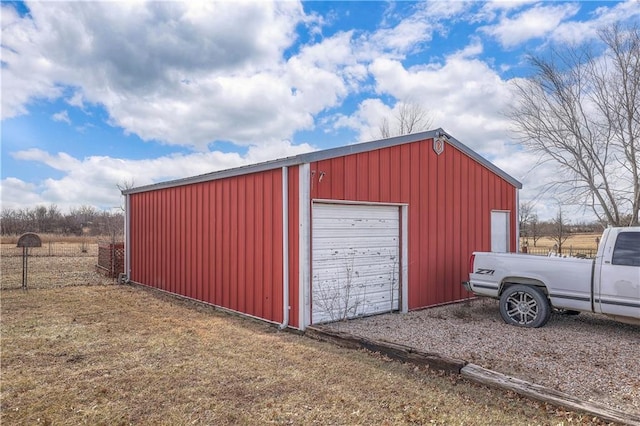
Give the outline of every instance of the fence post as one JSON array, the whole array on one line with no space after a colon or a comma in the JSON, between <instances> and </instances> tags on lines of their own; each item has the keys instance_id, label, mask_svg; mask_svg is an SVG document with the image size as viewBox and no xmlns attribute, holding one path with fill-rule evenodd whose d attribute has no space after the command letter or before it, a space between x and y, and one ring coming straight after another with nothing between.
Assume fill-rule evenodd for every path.
<instances>
[{"instance_id":1,"label":"fence post","mask_svg":"<svg viewBox=\"0 0 640 426\"><path fill-rule=\"evenodd\" d=\"M23 250L23 269L22 274L23 280L22 285L22 289L25 290L27 289L28 263L29 249L33 247L40 247L42 246L40 237L37 234L30 232L21 235L16 245L17 247L21 247Z\"/></svg>"},{"instance_id":2,"label":"fence post","mask_svg":"<svg viewBox=\"0 0 640 426\"><path fill-rule=\"evenodd\" d=\"M26 247L23 247L23 254L22 258L23 262L22 281L22 290L27 290L27 279L28 257L28 247L24 246Z\"/></svg>"}]
</instances>

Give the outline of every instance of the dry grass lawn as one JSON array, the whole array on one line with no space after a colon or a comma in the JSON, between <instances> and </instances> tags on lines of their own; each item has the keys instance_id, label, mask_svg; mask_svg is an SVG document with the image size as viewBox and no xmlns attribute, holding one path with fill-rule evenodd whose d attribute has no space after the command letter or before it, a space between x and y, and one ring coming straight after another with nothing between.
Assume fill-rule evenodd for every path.
<instances>
[{"instance_id":1,"label":"dry grass lawn","mask_svg":"<svg viewBox=\"0 0 640 426\"><path fill-rule=\"evenodd\" d=\"M597 420L466 382L458 378L419 369L367 353L338 348L252 320L231 315L191 302L181 300L139 287L108 285L38 288L27 292L15 289L1 290L1 424L172 424L341 424L492 424L499 425L554 424L600 424Z\"/></svg>"}]
</instances>

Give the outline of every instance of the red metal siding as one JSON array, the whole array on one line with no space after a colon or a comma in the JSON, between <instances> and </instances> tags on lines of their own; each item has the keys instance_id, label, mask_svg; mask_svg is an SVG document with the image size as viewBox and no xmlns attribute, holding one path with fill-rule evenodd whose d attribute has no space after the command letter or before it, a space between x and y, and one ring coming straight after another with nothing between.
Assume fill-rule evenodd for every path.
<instances>
[{"instance_id":1,"label":"red metal siding","mask_svg":"<svg viewBox=\"0 0 640 426\"><path fill-rule=\"evenodd\" d=\"M405 203L409 205L408 277L409 295L409 308L414 309L453 301L469 296L459 283L467 279L467 261L472 251L490 250L490 210L511 210L511 250L516 248L516 188L508 182L452 146L447 144L444 152L439 156L432 150L432 140L417 142L311 163L311 198L377 202Z\"/></svg>"},{"instance_id":2,"label":"red metal siding","mask_svg":"<svg viewBox=\"0 0 640 426\"><path fill-rule=\"evenodd\" d=\"M283 277L282 264L282 173L280 169L247 175L139 193L130 194L130 233L131 279L139 283L280 323L283 318L282 294ZM295 247L297 259L297 197L291 197L289 212L296 215L289 222L290 245ZM289 193L297 194L297 167L289 180ZM290 262L290 274L297 288L297 266ZM297 290L291 293L290 300L297 301Z\"/></svg>"}]
</instances>

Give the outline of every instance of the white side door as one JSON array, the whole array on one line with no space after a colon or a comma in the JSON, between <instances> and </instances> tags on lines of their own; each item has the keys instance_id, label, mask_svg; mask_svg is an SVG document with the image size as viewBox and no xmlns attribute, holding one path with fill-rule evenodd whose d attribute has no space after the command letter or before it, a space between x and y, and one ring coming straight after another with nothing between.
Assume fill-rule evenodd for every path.
<instances>
[{"instance_id":1,"label":"white side door","mask_svg":"<svg viewBox=\"0 0 640 426\"><path fill-rule=\"evenodd\" d=\"M509 241L510 237L509 226L509 219L510 211L491 211L491 252L509 252Z\"/></svg>"}]
</instances>

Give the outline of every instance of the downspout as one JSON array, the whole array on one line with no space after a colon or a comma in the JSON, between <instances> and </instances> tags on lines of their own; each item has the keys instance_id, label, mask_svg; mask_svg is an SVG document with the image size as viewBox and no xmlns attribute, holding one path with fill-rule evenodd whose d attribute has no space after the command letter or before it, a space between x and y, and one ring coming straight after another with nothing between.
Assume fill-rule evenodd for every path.
<instances>
[{"instance_id":1,"label":"downspout","mask_svg":"<svg viewBox=\"0 0 640 426\"><path fill-rule=\"evenodd\" d=\"M124 283L128 283L130 279L130 273L131 253L130 249L131 231L130 202L130 194L127 193L125 196L125 256L124 275L123 279Z\"/></svg>"},{"instance_id":2,"label":"downspout","mask_svg":"<svg viewBox=\"0 0 640 426\"><path fill-rule=\"evenodd\" d=\"M283 287L283 322L279 325L279 329L287 329L289 322L289 246L288 239L289 235L288 230L289 221L288 204L288 167L283 165L282 170L282 249Z\"/></svg>"},{"instance_id":3,"label":"downspout","mask_svg":"<svg viewBox=\"0 0 640 426\"><path fill-rule=\"evenodd\" d=\"M515 216L515 230L516 234L515 236L516 246L515 251L516 253L520 253L520 227L519 218L520 220L519 213L519 189L517 188L515 189L516 193L516 197Z\"/></svg>"}]
</instances>

